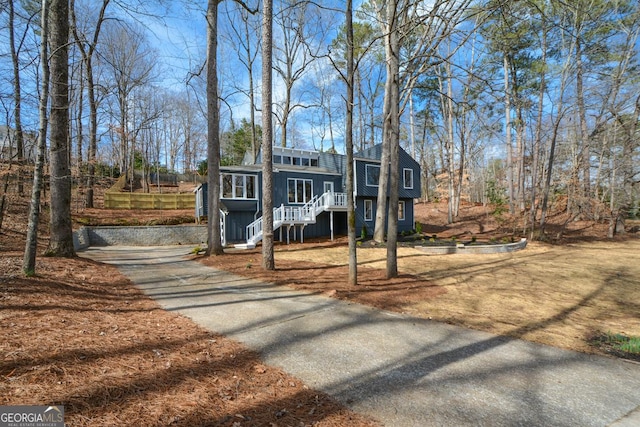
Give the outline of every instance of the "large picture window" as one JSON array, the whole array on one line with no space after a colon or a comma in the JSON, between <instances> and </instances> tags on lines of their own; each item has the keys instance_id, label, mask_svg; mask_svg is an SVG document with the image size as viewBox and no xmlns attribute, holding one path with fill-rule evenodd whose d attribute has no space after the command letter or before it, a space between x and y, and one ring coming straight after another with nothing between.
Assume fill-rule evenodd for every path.
<instances>
[{"instance_id":1,"label":"large picture window","mask_svg":"<svg viewBox=\"0 0 640 427\"><path fill-rule=\"evenodd\" d=\"M223 173L221 176L221 198L228 199L256 199L256 175L251 175L237 174Z\"/></svg>"},{"instance_id":2,"label":"large picture window","mask_svg":"<svg viewBox=\"0 0 640 427\"><path fill-rule=\"evenodd\" d=\"M302 204L308 202L312 198L313 190L313 181L309 179L288 179L288 202L294 204Z\"/></svg>"},{"instance_id":3,"label":"large picture window","mask_svg":"<svg viewBox=\"0 0 640 427\"><path fill-rule=\"evenodd\" d=\"M366 167L366 185L369 186L378 186L379 184L380 172L380 166L367 164Z\"/></svg>"},{"instance_id":4,"label":"large picture window","mask_svg":"<svg viewBox=\"0 0 640 427\"><path fill-rule=\"evenodd\" d=\"M404 168L403 171L403 185L405 189L413 189L414 185L413 176L413 170L411 169Z\"/></svg>"}]
</instances>

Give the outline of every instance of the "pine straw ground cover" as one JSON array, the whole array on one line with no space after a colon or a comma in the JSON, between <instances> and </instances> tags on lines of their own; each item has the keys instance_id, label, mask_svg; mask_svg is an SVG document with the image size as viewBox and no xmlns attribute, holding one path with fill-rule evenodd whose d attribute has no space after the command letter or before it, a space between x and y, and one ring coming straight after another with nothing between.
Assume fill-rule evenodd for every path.
<instances>
[{"instance_id":1,"label":"pine straw ground cover","mask_svg":"<svg viewBox=\"0 0 640 427\"><path fill-rule=\"evenodd\" d=\"M371 426L375 423L345 409L325 395L309 389L298 380L262 363L257 355L236 342L203 330L188 319L161 309L112 267L83 259L40 258L37 265L38 277L26 278L20 273L21 256L3 253L0 263L0 405L60 404L65 406L65 421L71 426L307 426Z\"/></svg>"},{"instance_id":2,"label":"pine straw ground cover","mask_svg":"<svg viewBox=\"0 0 640 427\"><path fill-rule=\"evenodd\" d=\"M237 342L204 330L185 317L164 311L117 271L114 267L79 258L70 259L38 258L35 277L25 278L21 271L26 225L26 200L11 197L0 235L0 405L65 405L65 422L70 426L230 426L376 426L376 422L349 411L327 396L308 388L297 379L262 363L258 356ZM94 222L111 223L130 216L131 212L87 211L82 216L94 215ZM176 212L136 212L136 220L143 221L176 217ZM43 251L47 243L47 216L45 211L41 217L39 252Z\"/></svg>"}]
</instances>

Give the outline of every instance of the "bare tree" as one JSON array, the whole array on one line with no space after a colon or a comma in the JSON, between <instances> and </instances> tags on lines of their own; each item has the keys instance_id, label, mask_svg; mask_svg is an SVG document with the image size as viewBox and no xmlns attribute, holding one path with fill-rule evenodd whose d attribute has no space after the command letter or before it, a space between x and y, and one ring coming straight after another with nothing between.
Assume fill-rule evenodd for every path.
<instances>
[{"instance_id":1,"label":"bare tree","mask_svg":"<svg viewBox=\"0 0 640 427\"><path fill-rule=\"evenodd\" d=\"M220 228L220 139L219 122L220 118L219 107L217 65L218 0L208 0L207 15L208 30L207 35L207 100L208 148L207 154L208 172L208 242L207 255L219 255L224 253L221 241Z\"/></svg>"},{"instance_id":2,"label":"bare tree","mask_svg":"<svg viewBox=\"0 0 640 427\"><path fill-rule=\"evenodd\" d=\"M31 276L35 274L37 246L38 227L40 211L40 201L42 186L48 124L48 114L47 110L49 98L49 90L50 72L48 59L49 31L49 4L48 0L42 0L41 13L41 39L40 52L42 72L42 87L40 92L39 115L39 128L37 154L30 202L27 234L23 264L23 271L26 275Z\"/></svg>"},{"instance_id":3,"label":"bare tree","mask_svg":"<svg viewBox=\"0 0 640 427\"><path fill-rule=\"evenodd\" d=\"M347 70L346 79L347 85L346 108L347 113L346 118L346 131L345 148L347 159L347 189L348 241L349 264L348 283L351 286L357 286L357 263L355 215L355 209L353 197L354 192L353 141L354 90L354 41L352 0L347 0L346 5L346 22L347 56L346 54Z\"/></svg>"},{"instance_id":4,"label":"bare tree","mask_svg":"<svg viewBox=\"0 0 640 427\"><path fill-rule=\"evenodd\" d=\"M98 113L99 99L96 94L96 88L93 64L93 59L98 43L102 26L105 19L105 13L110 0L103 0L99 10L93 31L93 35L82 33L76 15L76 5L75 0L70 0L70 11L71 15L73 36L80 52L84 66L87 85L87 93L89 105L89 141L87 157L87 174L85 203L87 208L93 208L94 202L95 169L98 135Z\"/></svg>"},{"instance_id":5,"label":"bare tree","mask_svg":"<svg viewBox=\"0 0 640 427\"><path fill-rule=\"evenodd\" d=\"M263 195L262 208L263 227L262 250L262 265L265 270L275 270L274 249L273 210L273 175L272 152L273 137L272 118L272 76L273 54L273 0L263 0L262 29L262 176L262 191Z\"/></svg>"},{"instance_id":6,"label":"bare tree","mask_svg":"<svg viewBox=\"0 0 640 427\"><path fill-rule=\"evenodd\" d=\"M21 85L20 72L19 49L16 45L15 34L16 32L14 23L15 19L14 0L8 0L9 11L9 38L10 50L13 68L13 90L15 107L14 116L15 129L16 157L20 164L24 159L24 137L22 123L22 108ZM22 181L18 178L18 193L23 194L23 188Z\"/></svg>"},{"instance_id":7,"label":"bare tree","mask_svg":"<svg viewBox=\"0 0 640 427\"><path fill-rule=\"evenodd\" d=\"M230 11L226 14L231 18L239 15L240 24L232 20L231 25L232 36L229 41L238 53L238 57L240 61L246 69L248 80L248 88L240 88L241 91L245 93L249 99L250 113L250 119L252 143L252 151L253 161L255 162L258 154L259 148L256 119L255 116L256 107L254 75L253 69L260 49L260 40L254 38L260 24L254 19L254 14L248 11L246 7L238 6L236 14L232 14ZM255 40L255 43L251 43Z\"/></svg>"},{"instance_id":8,"label":"bare tree","mask_svg":"<svg viewBox=\"0 0 640 427\"><path fill-rule=\"evenodd\" d=\"M399 136L399 99L393 96L399 89L399 77L397 73L399 69L399 42L398 33L398 0L391 0L382 3L378 11L378 16L382 29L384 44L386 64L386 76L383 113L383 131L382 148L375 222L373 238L378 243L384 242L385 232L389 230L385 228L387 221L387 205L390 153L393 140L396 130ZM397 124L397 130L392 127Z\"/></svg>"},{"instance_id":9,"label":"bare tree","mask_svg":"<svg viewBox=\"0 0 640 427\"><path fill-rule=\"evenodd\" d=\"M71 173L69 165L69 66L68 62L69 40L69 5L67 0L52 0L50 4L51 81L50 146L50 163L51 185L50 196L51 204L50 240L46 253L53 256L75 256L73 241L71 215Z\"/></svg>"},{"instance_id":10,"label":"bare tree","mask_svg":"<svg viewBox=\"0 0 640 427\"><path fill-rule=\"evenodd\" d=\"M117 124L115 128L119 142L119 156L118 163L121 173L128 174L129 178L133 180L133 158L135 154L135 141L131 138L137 129L131 129L131 109L133 101L132 96L135 89L143 86L150 81L154 67L152 56L153 51L147 47L144 34L140 28L118 22L111 25L105 26L102 55L107 65L109 76L105 83L114 88Z\"/></svg>"},{"instance_id":11,"label":"bare tree","mask_svg":"<svg viewBox=\"0 0 640 427\"><path fill-rule=\"evenodd\" d=\"M382 158L378 198L378 209L382 206L383 216L385 212L384 203L380 204L380 200L386 201L387 191L387 180L382 178L388 169L388 192L389 200L387 226L387 249L386 278L397 277L397 237L399 197L398 193L399 173L400 116L400 59L399 55L400 43L398 28L398 2L394 0L387 1L386 17L387 23L385 34L385 54L387 62L387 82L385 88L385 108L383 145L387 147L385 151L389 153L389 164Z\"/></svg>"},{"instance_id":12,"label":"bare tree","mask_svg":"<svg viewBox=\"0 0 640 427\"><path fill-rule=\"evenodd\" d=\"M305 105L294 98L294 88L301 80L307 71L309 66L317 57L317 48L313 48L311 44L316 34L306 32L310 15L314 12L313 2L305 1L283 0L281 9L276 18L278 27L280 32L279 37L280 43L274 46L276 53L273 68L280 77L284 85L284 99L277 104L277 119L280 125L280 132L281 146L286 147L290 140L288 133L288 127L292 114L297 109Z\"/></svg>"}]
</instances>

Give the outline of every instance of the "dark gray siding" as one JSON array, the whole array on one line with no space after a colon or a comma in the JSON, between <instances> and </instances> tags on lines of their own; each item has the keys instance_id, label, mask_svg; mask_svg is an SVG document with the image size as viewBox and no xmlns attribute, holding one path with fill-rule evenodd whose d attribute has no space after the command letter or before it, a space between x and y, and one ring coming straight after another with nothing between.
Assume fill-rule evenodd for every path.
<instances>
[{"instance_id":1,"label":"dark gray siding","mask_svg":"<svg viewBox=\"0 0 640 427\"><path fill-rule=\"evenodd\" d=\"M420 165L405 151L400 147L399 154L399 198L419 198L421 194L420 175ZM366 166L367 164L380 166L381 146L377 145L366 150L364 150L356 154L356 166L355 171L357 186L357 196L372 197L377 196L378 186L366 186ZM413 170L413 188L409 189L404 188L403 173L404 168Z\"/></svg>"},{"instance_id":2,"label":"dark gray siding","mask_svg":"<svg viewBox=\"0 0 640 427\"><path fill-rule=\"evenodd\" d=\"M226 216L226 238L227 242L239 242L246 241L246 226L254 221L254 213L247 211L230 211L230 214Z\"/></svg>"},{"instance_id":3,"label":"dark gray siding","mask_svg":"<svg viewBox=\"0 0 640 427\"><path fill-rule=\"evenodd\" d=\"M312 180L312 187L313 195L319 195L323 194L324 182L329 181L334 183L334 192L342 192L341 185L341 176L321 174L317 172L311 173L307 173L300 171L285 171L281 170L277 173L274 173L274 194L273 201L274 207L278 207L282 204L287 205L293 205L288 202L288 179L292 178L303 179L308 179Z\"/></svg>"},{"instance_id":4,"label":"dark gray siding","mask_svg":"<svg viewBox=\"0 0 640 427\"><path fill-rule=\"evenodd\" d=\"M375 223L376 209L376 202L377 198L373 197L356 197L356 232L359 237L363 226L366 227L366 234L369 236L373 235ZM405 207L405 220L398 220L398 233L401 233L405 231L412 231L414 228L414 218L413 199L408 199L404 198L399 201L404 201ZM364 200L372 200L373 212L371 221L364 221ZM389 216L385 216L385 231L386 229L386 223Z\"/></svg>"},{"instance_id":5,"label":"dark gray siding","mask_svg":"<svg viewBox=\"0 0 640 427\"><path fill-rule=\"evenodd\" d=\"M226 240L229 242L241 241L246 240L246 226L255 220L256 216L256 210L261 207L259 200L222 199L221 200L221 209L227 213L226 218ZM208 191L208 183L202 184L202 195L204 203L204 216L208 217L208 204L206 203ZM262 214L259 211L258 217ZM259 183L258 187L261 187L261 183Z\"/></svg>"}]
</instances>

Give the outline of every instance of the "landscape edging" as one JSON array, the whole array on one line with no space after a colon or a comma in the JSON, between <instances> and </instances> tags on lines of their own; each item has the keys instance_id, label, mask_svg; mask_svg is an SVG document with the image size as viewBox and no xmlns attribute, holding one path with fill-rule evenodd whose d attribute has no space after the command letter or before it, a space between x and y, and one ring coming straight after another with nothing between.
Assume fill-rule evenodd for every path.
<instances>
[{"instance_id":1,"label":"landscape edging","mask_svg":"<svg viewBox=\"0 0 640 427\"><path fill-rule=\"evenodd\" d=\"M503 244L473 245L464 245L460 244L455 246L415 246L414 248L426 253L431 254L482 254L505 253L512 252L524 249L527 244L527 238L520 238L522 239L518 242Z\"/></svg>"}]
</instances>

